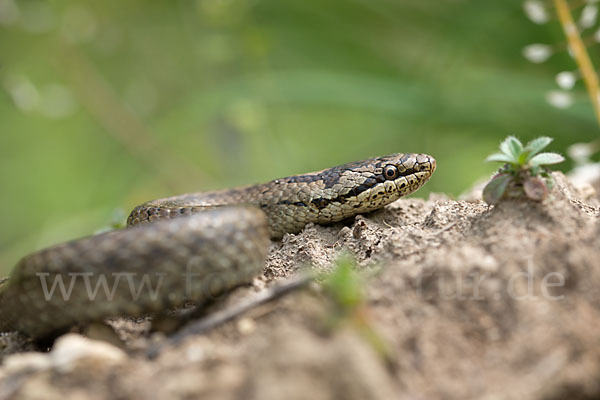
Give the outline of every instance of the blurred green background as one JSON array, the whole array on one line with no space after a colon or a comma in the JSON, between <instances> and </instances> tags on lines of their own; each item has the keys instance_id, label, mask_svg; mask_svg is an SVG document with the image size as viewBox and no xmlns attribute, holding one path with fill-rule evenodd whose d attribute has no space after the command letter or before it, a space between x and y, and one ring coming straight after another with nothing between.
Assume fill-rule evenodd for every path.
<instances>
[{"instance_id":1,"label":"blurred green background","mask_svg":"<svg viewBox=\"0 0 600 400\"><path fill-rule=\"evenodd\" d=\"M7 272L20 257L34 249L95 232L114 220L116 209L126 213L138 203L163 196L257 182L393 152L424 152L437 157L439 170L418 196L437 191L456 195L496 168L482 161L508 133L527 140L543 134L556 138L551 150L564 152L568 144L596 139L598 130L591 107L581 90L573 107L561 111L545 103L546 92L557 88L553 78L559 71L576 69L565 51L538 65L527 62L520 53L528 43L564 43L557 21L538 26L525 18L520 1L442 0L278 0L66 1L0 0L0 185L3 215L0 236L0 276Z\"/></svg>"}]
</instances>

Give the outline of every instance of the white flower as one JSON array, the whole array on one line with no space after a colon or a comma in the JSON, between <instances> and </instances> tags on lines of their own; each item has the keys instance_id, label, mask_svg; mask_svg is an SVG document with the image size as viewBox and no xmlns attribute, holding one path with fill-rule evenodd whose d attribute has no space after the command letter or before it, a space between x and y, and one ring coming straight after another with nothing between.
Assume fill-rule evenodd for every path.
<instances>
[{"instance_id":1,"label":"white flower","mask_svg":"<svg viewBox=\"0 0 600 400\"><path fill-rule=\"evenodd\" d=\"M587 4L583 9L580 16L579 22L579 26L584 29L590 28L595 25L597 21L598 11L598 6L591 4Z\"/></svg>"},{"instance_id":2,"label":"white flower","mask_svg":"<svg viewBox=\"0 0 600 400\"><path fill-rule=\"evenodd\" d=\"M528 60L534 63L541 63L547 60L552 54L552 50L551 46L543 44L532 44L525 47L522 52L523 56Z\"/></svg>"},{"instance_id":3,"label":"white flower","mask_svg":"<svg viewBox=\"0 0 600 400\"><path fill-rule=\"evenodd\" d=\"M524 11L528 18L533 22L537 24L543 24L549 21L549 17L548 13L542 1L536 0L526 0L523 4Z\"/></svg>"},{"instance_id":4,"label":"white flower","mask_svg":"<svg viewBox=\"0 0 600 400\"><path fill-rule=\"evenodd\" d=\"M11 96L14 103L17 108L24 112L34 111L38 107L40 100L40 94L38 88L26 76L20 75L8 75L3 82L6 89Z\"/></svg>"},{"instance_id":5,"label":"white flower","mask_svg":"<svg viewBox=\"0 0 600 400\"><path fill-rule=\"evenodd\" d=\"M556 75L556 81L558 85L561 89L568 90L572 89L575 84L577 77L575 73L568 71L563 71Z\"/></svg>"},{"instance_id":6,"label":"white flower","mask_svg":"<svg viewBox=\"0 0 600 400\"><path fill-rule=\"evenodd\" d=\"M557 108L563 109L567 108L573 104L573 98L570 93L562 91L549 91L546 96L546 101L551 105Z\"/></svg>"}]
</instances>

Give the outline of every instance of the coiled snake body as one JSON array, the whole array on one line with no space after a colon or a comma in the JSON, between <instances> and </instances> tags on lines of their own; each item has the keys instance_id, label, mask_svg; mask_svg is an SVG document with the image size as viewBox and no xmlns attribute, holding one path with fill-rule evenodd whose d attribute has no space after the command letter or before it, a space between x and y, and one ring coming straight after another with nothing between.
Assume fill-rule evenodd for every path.
<instances>
[{"instance_id":1,"label":"coiled snake body","mask_svg":"<svg viewBox=\"0 0 600 400\"><path fill-rule=\"evenodd\" d=\"M200 301L222 293L238 285L249 282L262 271L270 239L279 239L286 233L297 233L308 223L326 224L378 209L418 189L429 179L436 167L435 159L425 154L394 154L346 164L317 172L278 179L264 184L213 192L189 194L151 201L134 208L128 219L129 228L105 233L57 245L28 255L17 264L9 280L0 290L0 331L17 330L33 337L43 337L61 332L73 325L121 315L142 315L181 305L187 300Z\"/></svg>"}]
</instances>

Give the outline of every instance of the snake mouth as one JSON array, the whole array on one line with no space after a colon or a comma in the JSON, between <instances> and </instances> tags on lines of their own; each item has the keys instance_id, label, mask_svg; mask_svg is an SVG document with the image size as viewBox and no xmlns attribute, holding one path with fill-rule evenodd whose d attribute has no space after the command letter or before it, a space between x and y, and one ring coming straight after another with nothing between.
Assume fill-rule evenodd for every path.
<instances>
[{"instance_id":1,"label":"snake mouth","mask_svg":"<svg viewBox=\"0 0 600 400\"><path fill-rule=\"evenodd\" d=\"M432 157L426 154L407 154L402 158L397 166L399 172L398 176L403 177L415 176L421 179L428 179L432 175L436 168L436 160Z\"/></svg>"}]
</instances>

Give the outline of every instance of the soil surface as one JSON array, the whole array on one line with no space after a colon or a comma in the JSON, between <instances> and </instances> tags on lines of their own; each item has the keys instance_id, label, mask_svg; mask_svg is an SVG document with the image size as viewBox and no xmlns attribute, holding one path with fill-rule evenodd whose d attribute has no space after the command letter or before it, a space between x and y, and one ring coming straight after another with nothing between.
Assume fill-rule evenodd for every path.
<instances>
[{"instance_id":1,"label":"soil surface","mask_svg":"<svg viewBox=\"0 0 600 400\"><path fill-rule=\"evenodd\" d=\"M439 194L428 199L404 198L382 210L332 227L309 225L300 234L287 236L272 245L263 275L248 287L239 288L212 307L219 310L236 304L305 268L327 272L343 251L355 256L363 282L365 300L353 317L340 317L320 285L316 283L252 310L204 335L191 335L177 346L164 346L155 359L147 356L148 348L165 342L165 333L149 333L149 320L110 320L121 340L99 340L72 333L60 337L48 352L32 351L35 344L13 332L0 335L0 399L85 399L130 398L134 399L197 398L274 400L279 399L600 399L600 209L597 195L591 187L574 188L562 174L556 174L557 186L543 203L510 201L491 208L480 201L456 201ZM90 328L89 337L104 337Z\"/></svg>"}]
</instances>

